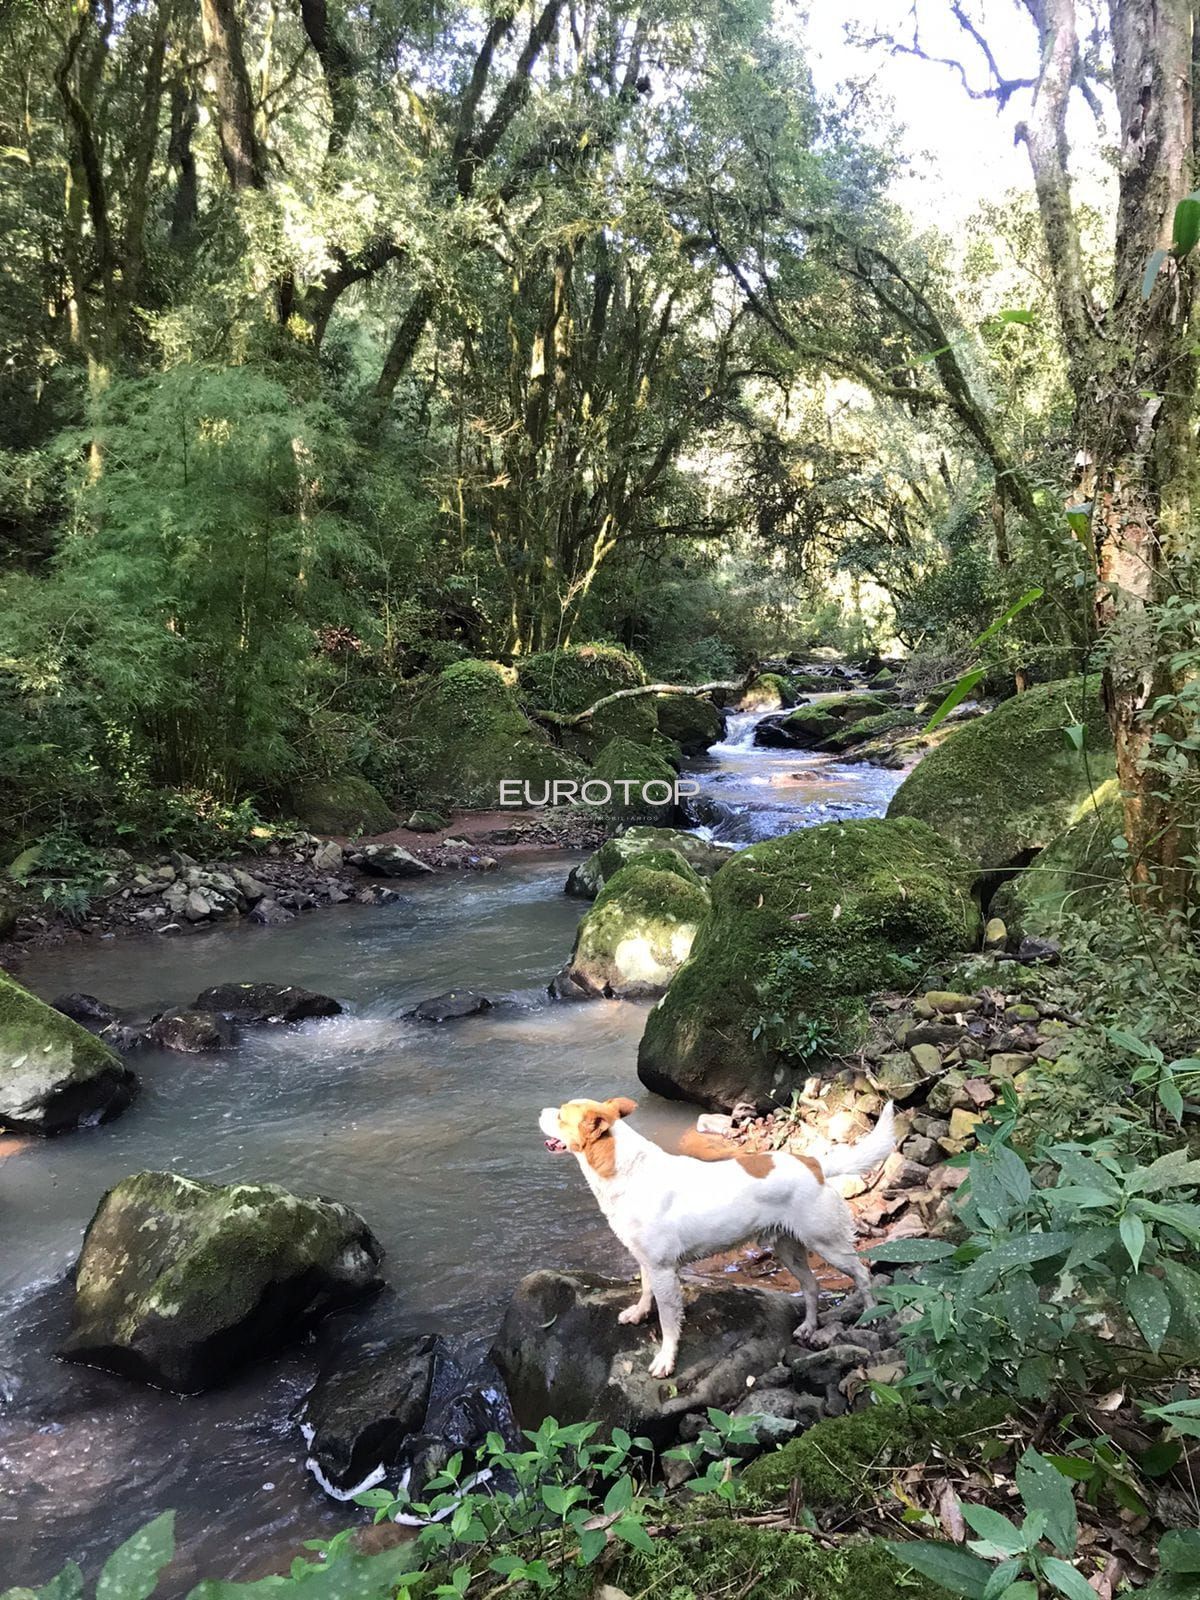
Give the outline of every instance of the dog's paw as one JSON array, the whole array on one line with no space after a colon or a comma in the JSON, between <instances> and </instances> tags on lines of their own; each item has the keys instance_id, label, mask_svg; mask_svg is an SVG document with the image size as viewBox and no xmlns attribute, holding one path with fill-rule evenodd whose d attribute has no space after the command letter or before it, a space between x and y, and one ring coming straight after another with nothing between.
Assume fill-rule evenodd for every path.
<instances>
[{"instance_id":1,"label":"dog's paw","mask_svg":"<svg viewBox=\"0 0 1200 1600\"><path fill-rule=\"evenodd\" d=\"M653 1378L662 1379L669 1377L673 1372L675 1363L673 1357L660 1354L650 1366L649 1373Z\"/></svg>"},{"instance_id":2,"label":"dog's paw","mask_svg":"<svg viewBox=\"0 0 1200 1600\"><path fill-rule=\"evenodd\" d=\"M648 1307L643 1309L640 1304L636 1303L619 1313L618 1322L626 1325L643 1323L648 1317L650 1312Z\"/></svg>"},{"instance_id":3,"label":"dog's paw","mask_svg":"<svg viewBox=\"0 0 1200 1600\"><path fill-rule=\"evenodd\" d=\"M806 1322L803 1322L794 1329L793 1339L799 1343L806 1346L810 1345L817 1330L815 1325L811 1325Z\"/></svg>"}]
</instances>

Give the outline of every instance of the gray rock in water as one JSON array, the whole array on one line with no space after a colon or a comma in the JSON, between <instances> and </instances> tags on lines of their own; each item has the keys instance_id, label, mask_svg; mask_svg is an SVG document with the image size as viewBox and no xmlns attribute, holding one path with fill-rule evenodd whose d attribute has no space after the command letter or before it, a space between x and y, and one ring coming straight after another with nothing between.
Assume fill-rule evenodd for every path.
<instances>
[{"instance_id":1,"label":"gray rock in water","mask_svg":"<svg viewBox=\"0 0 1200 1600\"><path fill-rule=\"evenodd\" d=\"M193 1002L193 1010L220 1013L249 1024L288 1024L312 1018L333 1016L342 1013L342 1005L331 997L297 986L283 986L267 983L222 984L204 991Z\"/></svg>"},{"instance_id":2,"label":"gray rock in water","mask_svg":"<svg viewBox=\"0 0 1200 1600\"><path fill-rule=\"evenodd\" d=\"M42 1002L5 974L0 972L0 1127L23 1133L52 1134L114 1118L130 1104L139 1086L135 1074L101 1041L73 1020Z\"/></svg>"},{"instance_id":3,"label":"gray rock in water","mask_svg":"<svg viewBox=\"0 0 1200 1600\"><path fill-rule=\"evenodd\" d=\"M124 1180L106 1194L88 1228L76 1267L72 1330L60 1354L66 1358L179 1392L194 1392L218 1384L245 1362L272 1354L328 1312L347 1305L380 1288L381 1247L359 1215L339 1203L298 1196L274 1185L241 1184L215 1185L168 1172L142 1172Z\"/></svg>"},{"instance_id":4,"label":"gray rock in water","mask_svg":"<svg viewBox=\"0 0 1200 1600\"><path fill-rule=\"evenodd\" d=\"M168 1051L191 1054L225 1050L233 1047L236 1041L236 1030L230 1018L213 1012L197 1010L183 1010L164 1014L154 1019L146 1031L147 1042Z\"/></svg>"},{"instance_id":5,"label":"gray rock in water","mask_svg":"<svg viewBox=\"0 0 1200 1600\"><path fill-rule=\"evenodd\" d=\"M433 872L432 867L398 845L370 845L351 856L352 863L369 875L388 878L397 878L418 876Z\"/></svg>"},{"instance_id":6,"label":"gray rock in water","mask_svg":"<svg viewBox=\"0 0 1200 1600\"><path fill-rule=\"evenodd\" d=\"M116 1009L92 995L81 992L72 992L58 997L52 1003L54 1009L94 1032L98 1032L119 1021L119 1014Z\"/></svg>"},{"instance_id":7,"label":"gray rock in water","mask_svg":"<svg viewBox=\"0 0 1200 1600\"><path fill-rule=\"evenodd\" d=\"M514 1293L492 1351L520 1426L533 1429L551 1414L563 1423L591 1420L649 1436L658 1448L675 1442L684 1415L713 1406L729 1409L747 1394L747 1378L756 1378L795 1349L792 1336L803 1312L794 1298L778 1293L723 1287L685 1290L687 1310L676 1373L671 1380L654 1380L648 1370L658 1340L655 1322L637 1327L619 1324L617 1315L637 1298L633 1286L590 1274L538 1271L523 1279Z\"/></svg>"},{"instance_id":8,"label":"gray rock in water","mask_svg":"<svg viewBox=\"0 0 1200 1600\"><path fill-rule=\"evenodd\" d=\"M283 926L295 919L295 913L281 906L273 898L264 898L257 903L249 913L249 920L267 927L276 927Z\"/></svg>"},{"instance_id":9,"label":"gray rock in water","mask_svg":"<svg viewBox=\"0 0 1200 1600\"><path fill-rule=\"evenodd\" d=\"M437 996L422 1000L403 1014L407 1018L438 1023L478 1014L491 1009L495 1003L483 994L470 990L452 990Z\"/></svg>"},{"instance_id":10,"label":"gray rock in water","mask_svg":"<svg viewBox=\"0 0 1200 1600\"><path fill-rule=\"evenodd\" d=\"M306 1401L300 1424L310 1451L307 1465L327 1493L342 1500L381 1480L397 1485L407 1473L409 1492L418 1499L425 1483L458 1450L468 1458L482 1449L490 1431L514 1445L518 1436L504 1387L492 1363L459 1341L426 1334L402 1339L377 1352L322 1375Z\"/></svg>"}]
</instances>

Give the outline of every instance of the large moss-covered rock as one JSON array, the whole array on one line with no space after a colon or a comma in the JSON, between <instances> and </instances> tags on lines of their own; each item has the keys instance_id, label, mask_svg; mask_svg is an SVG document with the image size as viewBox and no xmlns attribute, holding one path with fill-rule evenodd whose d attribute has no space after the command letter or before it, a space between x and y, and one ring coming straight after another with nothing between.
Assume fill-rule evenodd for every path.
<instances>
[{"instance_id":1,"label":"large moss-covered rock","mask_svg":"<svg viewBox=\"0 0 1200 1600\"><path fill-rule=\"evenodd\" d=\"M765 672L754 679L743 693L737 704L740 711L773 710L795 706L798 697L797 692L790 681L779 673Z\"/></svg>"},{"instance_id":2,"label":"large moss-covered rock","mask_svg":"<svg viewBox=\"0 0 1200 1600\"><path fill-rule=\"evenodd\" d=\"M917 951L927 958L973 946L979 933L979 912L969 893L970 870L928 826L907 819L826 824L758 844L737 855L712 882L712 906L685 964L649 1017L639 1051L639 1076L649 1089L719 1110L747 1099L763 1105L787 1101L809 1068L780 1043L781 1031L761 1024L771 1017L831 1050L854 1042L861 1022L861 997L902 976L897 959Z\"/></svg>"},{"instance_id":3,"label":"large moss-covered rock","mask_svg":"<svg viewBox=\"0 0 1200 1600\"><path fill-rule=\"evenodd\" d=\"M1033 852L1045 847L1079 817L1093 789L1115 775L1111 738L1099 697L1097 679L1065 680L1031 689L1005 702L985 716L959 726L919 763L890 801L888 818L916 818L930 825L984 872L1025 863ZM1084 727L1083 751L1063 731L1068 727Z\"/></svg>"},{"instance_id":4,"label":"large moss-covered rock","mask_svg":"<svg viewBox=\"0 0 1200 1600\"><path fill-rule=\"evenodd\" d=\"M1032 865L1001 885L989 906L992 914L1003 919L1009 935L1018 939L1025 935L1043 936L1054 932L1065 915L1100 917L1124 889L1127 853L1114 847L1114 840L1124 837L1124 817L1118 781L1113 777L1080 805L1077 819L1039 854Z\"/></svg>"},{"instance_id":5,"label":"large moss-covered rock","mask_svg":"<svg viewBox=\"0 0 1200 1600\"><path fill-rule=\"evenodd\" d=\"M119 1114L131 1103L139 1083L134 1073L103 1043L75 1021L42 1002L5 974L0 973L0 1128L29 1133L51 1134L107 1120Z\"/></svg>"},{"instance_id":6,"label":"large moss-covered rock","mask_svg":"<svg viewBox=\"0 0 1200 1600\"><path fill-rule=\"evenodd\" d=\"M521 710L504 669L494 662L468 660L451 665L426 684L410 704L402 736L405 789L425 806L433 805L460 808L491 808L500 804L502 781L532 785L534 803L539 803L546 785L558 779L580 779L584 773L582 762L554 745L545 731L535 726Z\"/></svg>"},{"instance_id":7,"label":"large moss-covered rock","mask_svg":"<svg viewBox=\"0 0 1200 1600\"><path fill-rule=\"evenodd\" d=\"M244 1362L268 1355L309 1328L318 1318L379 1288L382 1249L361 1218L341 1203L295 1195L272 1184L210 1184L167 1172L143 1172L123 1180L104 1196L87 1230L76 1268L72 1329L61 1354L67 1358L180 1392L193 1392L217 1384Z\"/></svg>"},{"instance_id":8,"label":"large moss-covered rock","mask_svg":"<svg viewBox=\"0 0 1200 1600\"><path fill-rule=\"evenodd\" d=\"M843 725L822 740L818 748L831 753L842 753L881 737L898 731L918 728L922 721L911 711L898 708Z\"/></svg>"},{"instance_id":9,"label":"large moss-covered rock","mask_svg":"<svg viewBox=\"0 0 1200 1600\"><path fill-rule=\"evenodd\" d=\"M381 834L397 827L397 818L380 793L369 781L357 774L343 773L305 782L296 787L292 794L292 810L304 827L316 833L345 836Z\"/></svg>"},{"instance_id":10,"label":"large moss-covered rock","mask_svg":"<svg viewBox=\"0 0 1200 1600\"><path fill-rule=\"evenodd\" d=\"M637 820L658 825L669 824L678 809L675 795L676 773L669 763L656 751L624 738L616 738L607 743L597 759L588 784L582 792L585 801L596 804L605 816L628 821ZM601 797L593 802L592 795Z\"/></svg>"},{"instance_id":11,"label":"large moss-covered rock","mask_svg":"<svg viewBox=\"0 0 1200 1600\"><path fill-rule=\"evenodd\" d=\"M675 742L685 756L701 756L723 737L724 723L721 715L709 700L689 695L663 695L656 698L658 728L666 738Z\"/></svg>"},{"instance_id":12,"label":"large moss-covered rock","mask_svg":"<svg viewBox=\"0 0 1200 1600\"><path fill-rule=\"evenodd\" d=\"M516 664L518 697L524 706L571 716L585 710L610 694L644 685L647 676L635 655L611 644L583 644L562 650L537 653ZM564 749L589 761L594 759L610 739L621 737L639 744L651 745L659 726L652 695L613 702L580 728L562 730L557 736Z\"/></svg>"},{"instance_id":13,"label":"large moss-covered rock","mask_svg":"<svg viewBox=\"0 0 1200 1600\"><path fill-rule=\"evenodd\" d=\"M569 874L565 887L566 893L581 898L594 899L608 879L632 861L652 855L657 870L679 870L660 858L668 853L683 862L701 878L709 878L732 858L733 852L727 847L711 843L693 834L677 829L635 825L609 840Z\"/></svg>"},{"instance_id":14,"label":"large moss-covered rock","mask_svg":"<svg viewBox=\"0 0 1200 1600\"><path fill-rule=\"evenodd\" d=\"M656 869L657 851L619 870L607 883L579 926L570 960L554 982L555 992L565 997L640 997L661 994L689 954L697 932L709 906L709 895L690 868L676 856L682 871Z\"/></svg>"}]
</instances>

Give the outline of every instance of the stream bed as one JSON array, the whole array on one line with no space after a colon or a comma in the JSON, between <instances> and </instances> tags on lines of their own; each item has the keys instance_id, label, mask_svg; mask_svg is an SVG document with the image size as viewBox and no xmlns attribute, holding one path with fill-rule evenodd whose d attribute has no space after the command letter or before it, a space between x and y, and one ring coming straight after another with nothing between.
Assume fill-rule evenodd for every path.
<instances>
[{"instance_id":1,"label":"stream bed","mask_svg":"<svg viewBox=\"0 0 1200 1600\"><path fill-rule=\"evenodd\" d=\"M389 906L339 905L273 930L234 925L178 938L114 939L30 955L19 976L44 998L80 989L139 1012L186 1004L216 982L260 980L299 984L336 996L346 1013L286 1030L246 1030L237 1050L199 1058L151 1051L135 1058L143 1093L115 1123L45 1142L0 1137L0 1586L44 1583L72 1556L93 1576L103 1555L155 1513L175 1507L180 1556L163 1600L206 1576L249 1578L279 1569L308 1537L331 1535L348 1520L307 1474L294 1413L331 1338L354 1336L355 1318L341 1316L316 1339L206 1395L180 1398L53 1360L70 1312L66 1277L102 1192L132 1171L169 1167L203 1179L265 1181L342 1200L360 1212L387 1250L385 1296L359 1316L364 1337L382 1321L391 1330L490 1334L517 1279L540 1266L582 1267L622 1274L631 1269L572 1164L546 1157L536 1121L540 1107L577 1095L634 1094L640 1130L667 1143L693 1122L695 1110L644 1095L634 1069L646 1007L628 1002L559 1003L548 1000L544 985L568 953L583 905L561 891L576 854L509 857L496 872L422 879ZM823 821L881 813L901 774L752 746L753 716L731 718L726 741L691 769L704 791L729 809L707 832L740 844ZM416 1001L456 986L481 990L500 1003L490 1012L442 1026L407 1021L400 1014Z\"/></svg>"}]
</instances>

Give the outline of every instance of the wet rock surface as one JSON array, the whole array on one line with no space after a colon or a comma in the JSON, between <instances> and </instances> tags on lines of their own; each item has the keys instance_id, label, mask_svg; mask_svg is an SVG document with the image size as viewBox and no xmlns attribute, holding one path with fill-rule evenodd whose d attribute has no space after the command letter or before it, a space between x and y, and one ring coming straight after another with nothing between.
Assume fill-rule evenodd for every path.
<instances>
[{"instance_id":1,"label":"wet rock surface","mask_svg":"<svg viewBox=\"0 0 1200 1600\"><path fill-rule=\"evenodd\" d=\"M310 1019L340 1014L344 1007L331 997L297 986L283 986L267 983L232 983L212 987L198 995L192 1007L196 1011L217 1013L233 1017L246 1024L290 1024Z\"/></svg>"}]
</instances>

